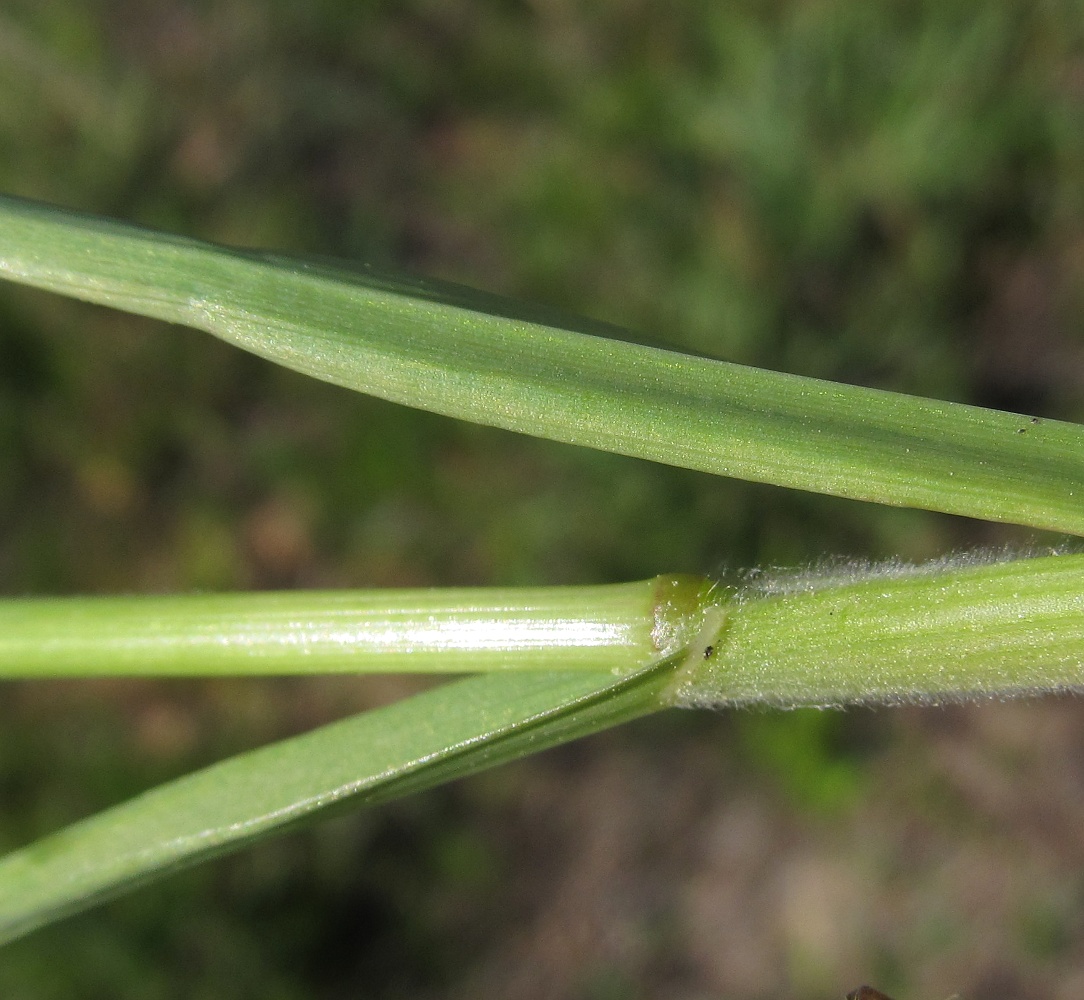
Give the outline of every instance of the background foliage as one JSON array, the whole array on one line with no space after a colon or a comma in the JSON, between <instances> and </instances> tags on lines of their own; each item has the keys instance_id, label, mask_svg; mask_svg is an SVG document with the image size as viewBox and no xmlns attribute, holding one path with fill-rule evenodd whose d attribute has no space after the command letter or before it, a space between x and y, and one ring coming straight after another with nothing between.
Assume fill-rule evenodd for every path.
<instances>
[{"instance_id":1,"label":"background foliage","mask_svg":"<svg viewBox=\"0 0 1084 1000\"><path fill-rule=\"evenodd\" d=\"M1084 418L1084 11L1079 3L688 3L669 11L637 0L501 2L51 2L8 1L0 12L0 189L224 242L371 260L583 312L683 347L754 365L1080 421ZM1074 997L1084 984L1081 710L1070 701L934 711L664 716L447 789L331 824L185 875L7 948L0 966L0 993L24 996L182 996L835 997L864 979L904 994ZM311 382L196 334L8 287L0 298L0 590L9 595L283 587L602 582L676 571L736 573L744 566L808 565L828 556L921 559L972 545L1055 545L1009 528L775 490L462 425ZM408 681L9 684L0 711L0 842L13 846L194 765L406 692Z\"/></svg>"}]
</instances>

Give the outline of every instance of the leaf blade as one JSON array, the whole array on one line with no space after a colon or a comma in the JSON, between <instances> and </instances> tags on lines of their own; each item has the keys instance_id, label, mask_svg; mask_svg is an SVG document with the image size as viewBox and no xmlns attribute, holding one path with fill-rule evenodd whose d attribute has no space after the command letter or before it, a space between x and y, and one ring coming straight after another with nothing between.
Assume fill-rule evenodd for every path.
<instances>
[{"instance_id":1,"label":"leaf blade","mask_svg":"<svg viewBox=\"0 0 1084 1000\"><path fill-rule=\"evenodd\" d=\"M665 661L622 679L595 673L492 674L451 683L405 700L229 759L161 786L0 859L0 944L173 870L234 850L333 808L386 801L608 727L663 707L661 693L672 673L672 663Z\"/></svg>"},{"instance_id":2,"label":"leaf blade","mask_svg":"<svg viewBox=\"0 0 1084 1000\"><path fill-rule=\"evenodd\" d=\"M1084 535L1084 427L750 368L614 339L614 331L579 320L566 320L466 289L228 249L0 197L0 276L80 298L202 329L261 356L326 381L462 419L706 472L897 506L909 506Z\"/></svg>"}]
</instances>

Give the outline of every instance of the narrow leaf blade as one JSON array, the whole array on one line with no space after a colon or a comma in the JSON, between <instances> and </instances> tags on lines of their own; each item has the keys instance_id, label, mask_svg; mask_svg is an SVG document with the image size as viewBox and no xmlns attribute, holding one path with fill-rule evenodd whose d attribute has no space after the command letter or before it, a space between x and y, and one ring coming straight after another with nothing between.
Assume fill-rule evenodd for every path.
<instances>
[{"instance_id":1,"label":"narrow leaf blade","mask_svg":"<svg viewBox=\"0 0 1084 1000\"><path fill-rule=\"evenodd\" d=\"M368 712L224 761L162 786L0 859L0 943L171 871L238 848L330 809L379 802L417 791L619 723L662 707L661 691L673 673L669 661L620 679L597 673L492 674L448 684L387 707Z\"/></svg>"},{"instance_id":2,"label":"narrow leaf blade","mask_svg":"<svg viewBox=\"0 0 1084 1000\"><path fill-rule=\"evenodd\" d=\"M79 298L199 328L288 367L333 383L454 417L697 470L846 497L1084 534L1084 427L749 368L621 341L619 331L549 315L462 288L228 249L0 197L0 276Z\"/></svg>"}]
</instances>

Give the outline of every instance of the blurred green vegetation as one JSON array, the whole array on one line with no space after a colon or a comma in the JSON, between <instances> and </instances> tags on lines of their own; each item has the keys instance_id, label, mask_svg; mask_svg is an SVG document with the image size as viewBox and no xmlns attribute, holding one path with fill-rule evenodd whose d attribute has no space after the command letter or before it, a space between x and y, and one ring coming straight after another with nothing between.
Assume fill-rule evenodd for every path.
<instances>
[{"instance_id":1,"label":"blurred green vegetation","mask_svg":"<svg viewBox=\"0 0 1084 1000\"><path fill-rule=\"evenodd\" d=\"M766 367L1080 421L1084 410L1084 3L947 0L870 5L851 0L652 4L634 0L233 2L8 0L0 11L0 189L222 242L361 259L450 279L618 322L669 344ZM7 287L0 293L0 591L8 595L282 587L602 582L676 571L731 573L744 566L805 564L830 555L923 559L963 545L1026 543L1016 530L737 483L468 426L310 382L196 334ZM0 964L2 995L163 996L443 995L503 920L488 909L503 867L517 862L485 784L439 792L288 840L155 888L15 945ZM1 839L16 844L192 766L383 698L362 685L229 684L9 686L0 714ZM866 790L850 719L797 715L712 724L647 725L590 743L594 753L619 752L625 740L656 742L660 772L674 746L736 755L799 809L844 810ZM602 968L583 980L582 995L633 995L622 973ZM1054 939L1036 917L1030 937ZM531 764L514 773L530 789Z\"/></svg>"}]
</instances>

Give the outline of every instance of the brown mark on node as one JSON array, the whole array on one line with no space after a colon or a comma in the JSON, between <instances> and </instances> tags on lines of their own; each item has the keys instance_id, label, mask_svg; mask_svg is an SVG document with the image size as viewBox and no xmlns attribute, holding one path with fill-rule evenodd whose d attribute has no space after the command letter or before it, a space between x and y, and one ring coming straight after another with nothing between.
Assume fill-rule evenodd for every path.
<instances>
[{"instance_id":1,"label":"brown mark on node","mask_svg":"<svg viewBox=\"0 0 1084 1000\"><path fill-rule=\"evenodd\" d=\"M697 636L689 646L685 659L675 672L674 677L669 689L669 703L679 705L689 705L694 704L696 684L701 671L701 664L715 656L720 637L727 620L727 605L719 604L710 607L704 611L700 628Z\"/></svg>"}]
</instances>

